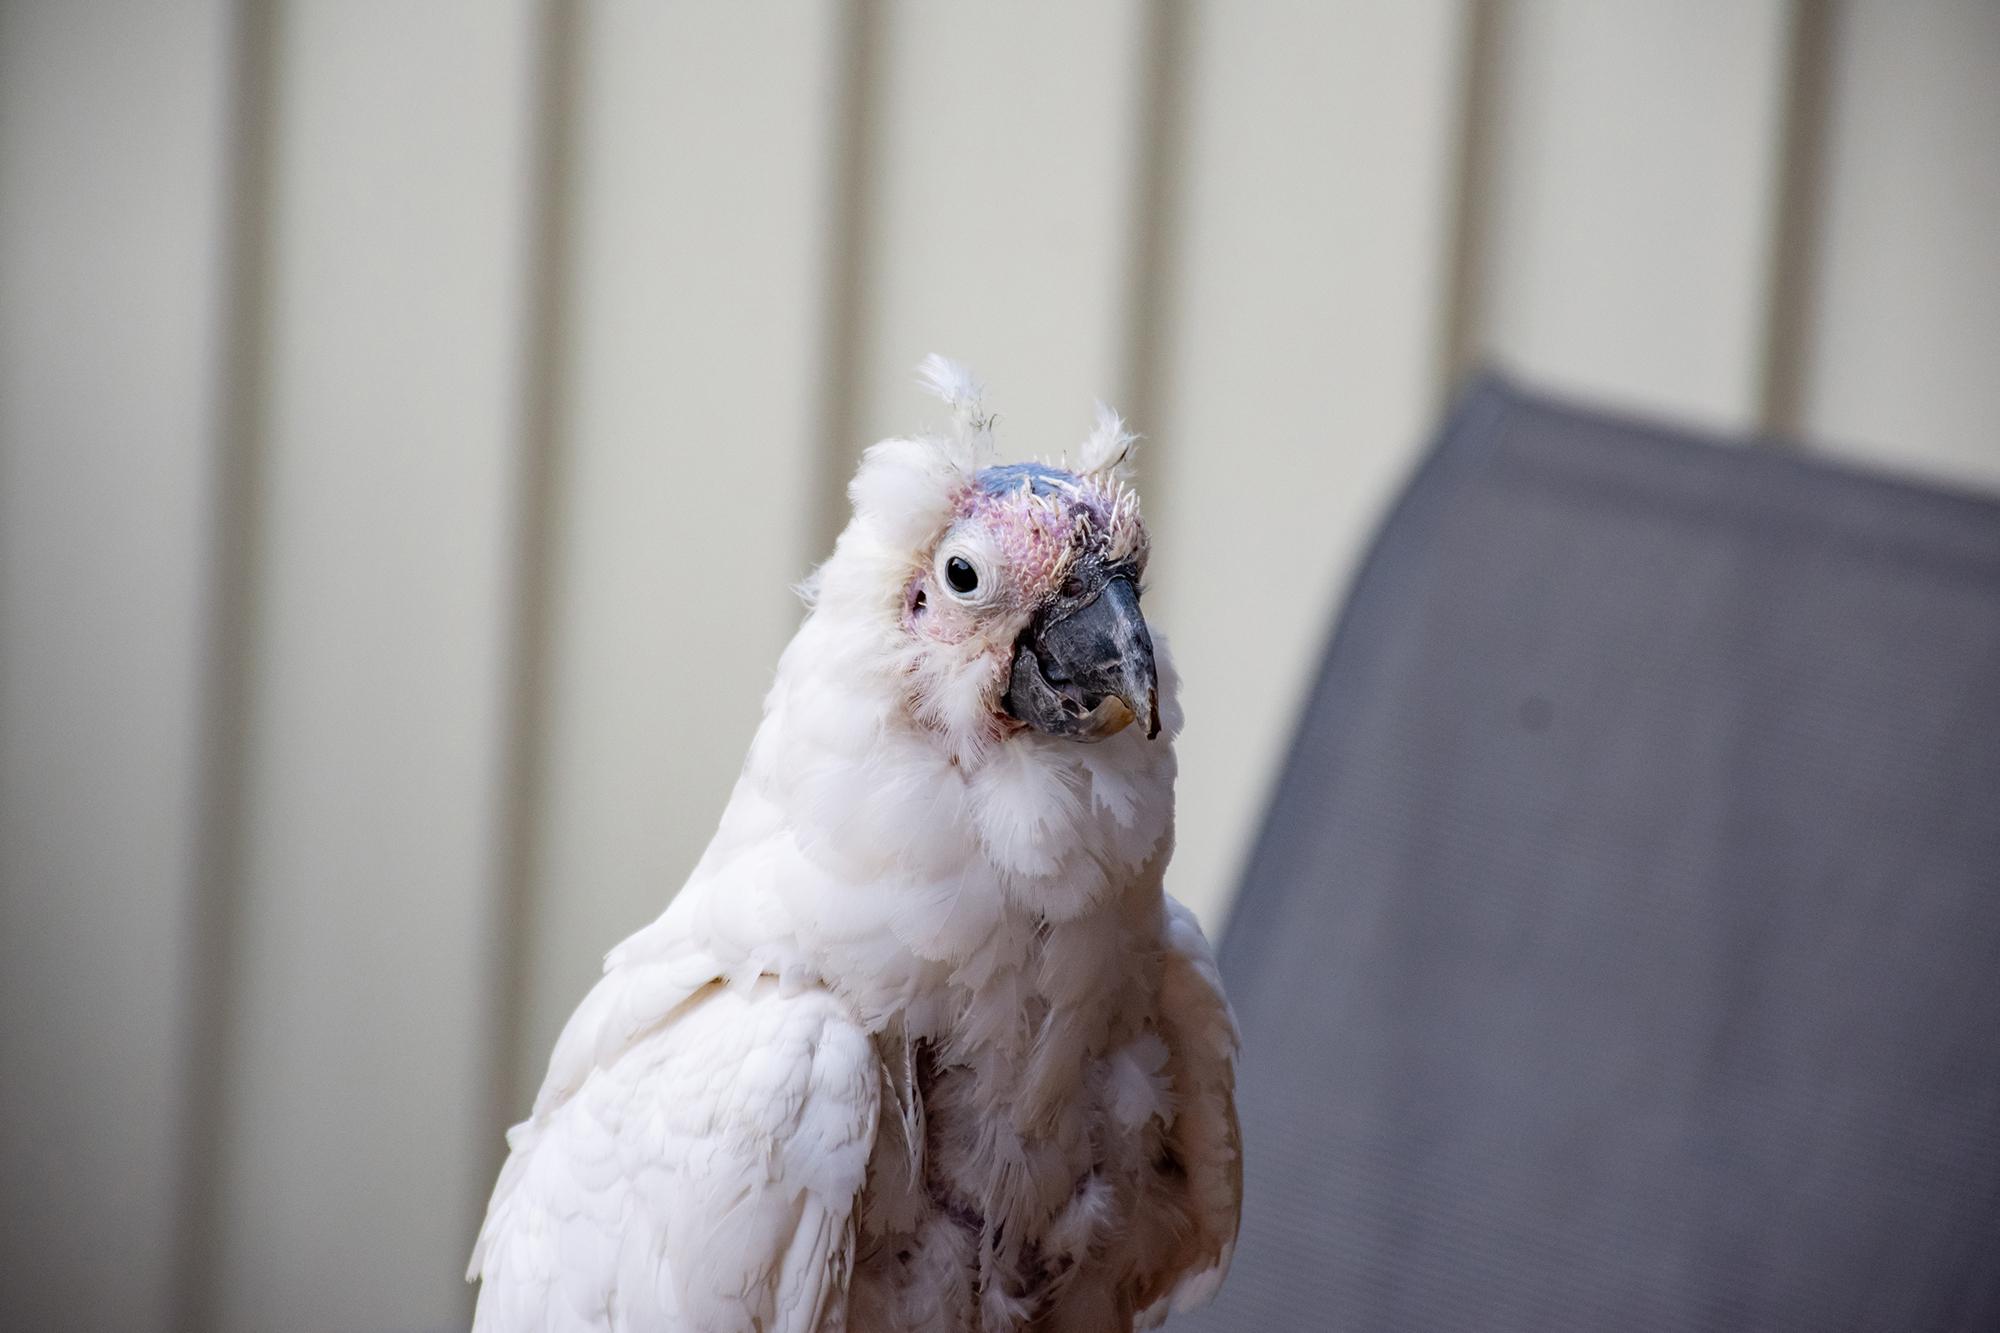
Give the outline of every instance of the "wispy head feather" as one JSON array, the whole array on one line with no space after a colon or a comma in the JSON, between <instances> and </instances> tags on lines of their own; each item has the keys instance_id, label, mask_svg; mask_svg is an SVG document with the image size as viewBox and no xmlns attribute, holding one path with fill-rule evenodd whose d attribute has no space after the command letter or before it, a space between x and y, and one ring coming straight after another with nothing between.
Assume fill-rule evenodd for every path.
<instances>
[{"instance_id":1,"label":"wispy head feather","mask_svg":"<svg viewBox=\"0 0 2000 1333\"><path fill-rule=\"evenodd\" d=\"M1125 480L1130 474L1133 449L1139 437L1127 431L1120 415L1100 401L1096 406L1095 428L1082 446L1079 472L1083 475Z\"/></svg>"},{"instance_id":2,"label":"wispy head feather","mask_svg":"<svg viewBox=\"0 0 2000 1333\"><path fill-rule=\"evenodd\" d=\"M953 412L953 434L950 442L956 464L969 471L975 470L993 450L992 425L994 417L983 407L983 386L964 365L932 352L917 367L919 383L946 403Z\"/></svg>"}]
</instances>

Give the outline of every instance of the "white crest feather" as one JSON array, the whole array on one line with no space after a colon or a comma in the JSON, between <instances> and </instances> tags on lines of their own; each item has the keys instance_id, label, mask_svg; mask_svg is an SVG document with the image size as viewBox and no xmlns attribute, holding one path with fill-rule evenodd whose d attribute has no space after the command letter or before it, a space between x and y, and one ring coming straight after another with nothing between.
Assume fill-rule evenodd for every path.
<instances>
[{"instance_id":1,"label":"white crest feather","mask_svg":"<svg viewBox=\"0 0 2000 1333\"><path fill-rule=\"evenodd\" d=\"M1085 475L1107 475L1121 480L1129 473L1133 448L1139 437L1127 431L1120 415L1100 401L1096 406L1096 417L1093 431L1082 446L1079 472Z\"/></svg>"},{"instance_id":2,"label":"white crest feather","mask_svg":"<svg viewBox=\"0 0 2000 1333\"><path fill-rule=\"evenodd\" d=\"M992 429L993 417L983 406L984 387L967 367L937 353L930 353L917 367L919 383L949 406L953 414L953 461L967 471L975 470L993 448Z\"/></svg>"}]
</instances>

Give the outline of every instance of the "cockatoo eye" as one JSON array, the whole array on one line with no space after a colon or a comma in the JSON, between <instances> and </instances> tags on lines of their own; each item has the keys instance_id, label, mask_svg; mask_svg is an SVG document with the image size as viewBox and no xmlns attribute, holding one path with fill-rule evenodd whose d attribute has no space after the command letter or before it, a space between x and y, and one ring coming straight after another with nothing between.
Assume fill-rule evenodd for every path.
<instances>
[{"instance_id":1,"label":"cockatoo eye","mask_svg":"<svg viewBox=\"0 0 2000 1333\"><path fill-rule=\"evenodd\" d=\"M972 564L963 557L954 555L947 560L945 567L945 580L952 591L962 596L969 596L978 590L980 580L978 572Z\"/></svg>"},{"instance_id":2,"label":"cockatoo eye","mask_svg":"<svg viewBox=\"0 0 2000 1333\"><path fill-rule=\"evenodd\" d=\"M938 594L968 610L981 611L993 605L1004 589L1005 581L1001 554L976 536L959 535L949 537L933 555L929 582Z\"/></svg>"}]
</instances>

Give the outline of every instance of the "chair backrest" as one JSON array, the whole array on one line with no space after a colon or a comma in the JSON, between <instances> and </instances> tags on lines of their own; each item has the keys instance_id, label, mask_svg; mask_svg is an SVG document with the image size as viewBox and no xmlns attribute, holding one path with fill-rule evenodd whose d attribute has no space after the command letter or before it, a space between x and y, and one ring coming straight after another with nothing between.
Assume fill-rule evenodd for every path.
<instances>
[{"instance_id":1,"label":"chair backrest","mask_svg":"<svg viewBox=\"0 0 2000 1333\"><path fill-rule=\"evenodd\" d=\"M1247 1330L1983 1330L2000 1328L2000 505L1854 474L1779 449L1739 447L1549 403L1491 379L1472 387L1376 541L1331 642L1221 952L1245 1035L1246 1212L1235 1271L1216 1306L1174 1328Z\"/></svg>"}]
</instances>

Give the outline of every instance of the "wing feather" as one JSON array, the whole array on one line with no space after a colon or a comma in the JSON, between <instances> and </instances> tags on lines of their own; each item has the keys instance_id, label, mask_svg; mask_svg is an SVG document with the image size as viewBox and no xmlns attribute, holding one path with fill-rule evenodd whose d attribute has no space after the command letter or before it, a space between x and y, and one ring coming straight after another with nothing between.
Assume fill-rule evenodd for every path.
<instances>
[{"instance_id":1,"label":"wing feather","mask_svg":"<svg viewBox=\"0 0 2000 1333\"><path fill-rule=\"evenodd\" d=\"M624 1045L614 1061L591 1071L510 1136L513 1152L498 1184L473 1262L483 1287L474 1326L479 1333L656 1328L676 1333L829 1333L841 1327L854 1254L855 1209L879 1117L880 1065L868 1037L838 1000L818 988L784 994L774 981L743 988L709 985L678 1004L670 1020ZM606 1002L604 1013L630 1013L629 1007Z\"/></svg>"},{"instance_id":2,"label":"wing feather","mask_svg":"<svg viewBox=\"0 0 2000 1333\"><path fill-rule=\"evenodd\" d=\"M1213 952L1193 912L1168 895L1158 1017L1171 1053L1168 1068L1179 1107L1168 1138L1186 1173L1186 1203L1193 1229L1178 1247L1163 1290L1149 1297L1135 1327L1152 1328L1172 1313L1185 1313L1209 1302L1226 1277L1238 1232L1242 1192L1241 1138L1234 1097L1236 1060L1241 1038L1224 992Z\"/></svg>"}]
</instances>

